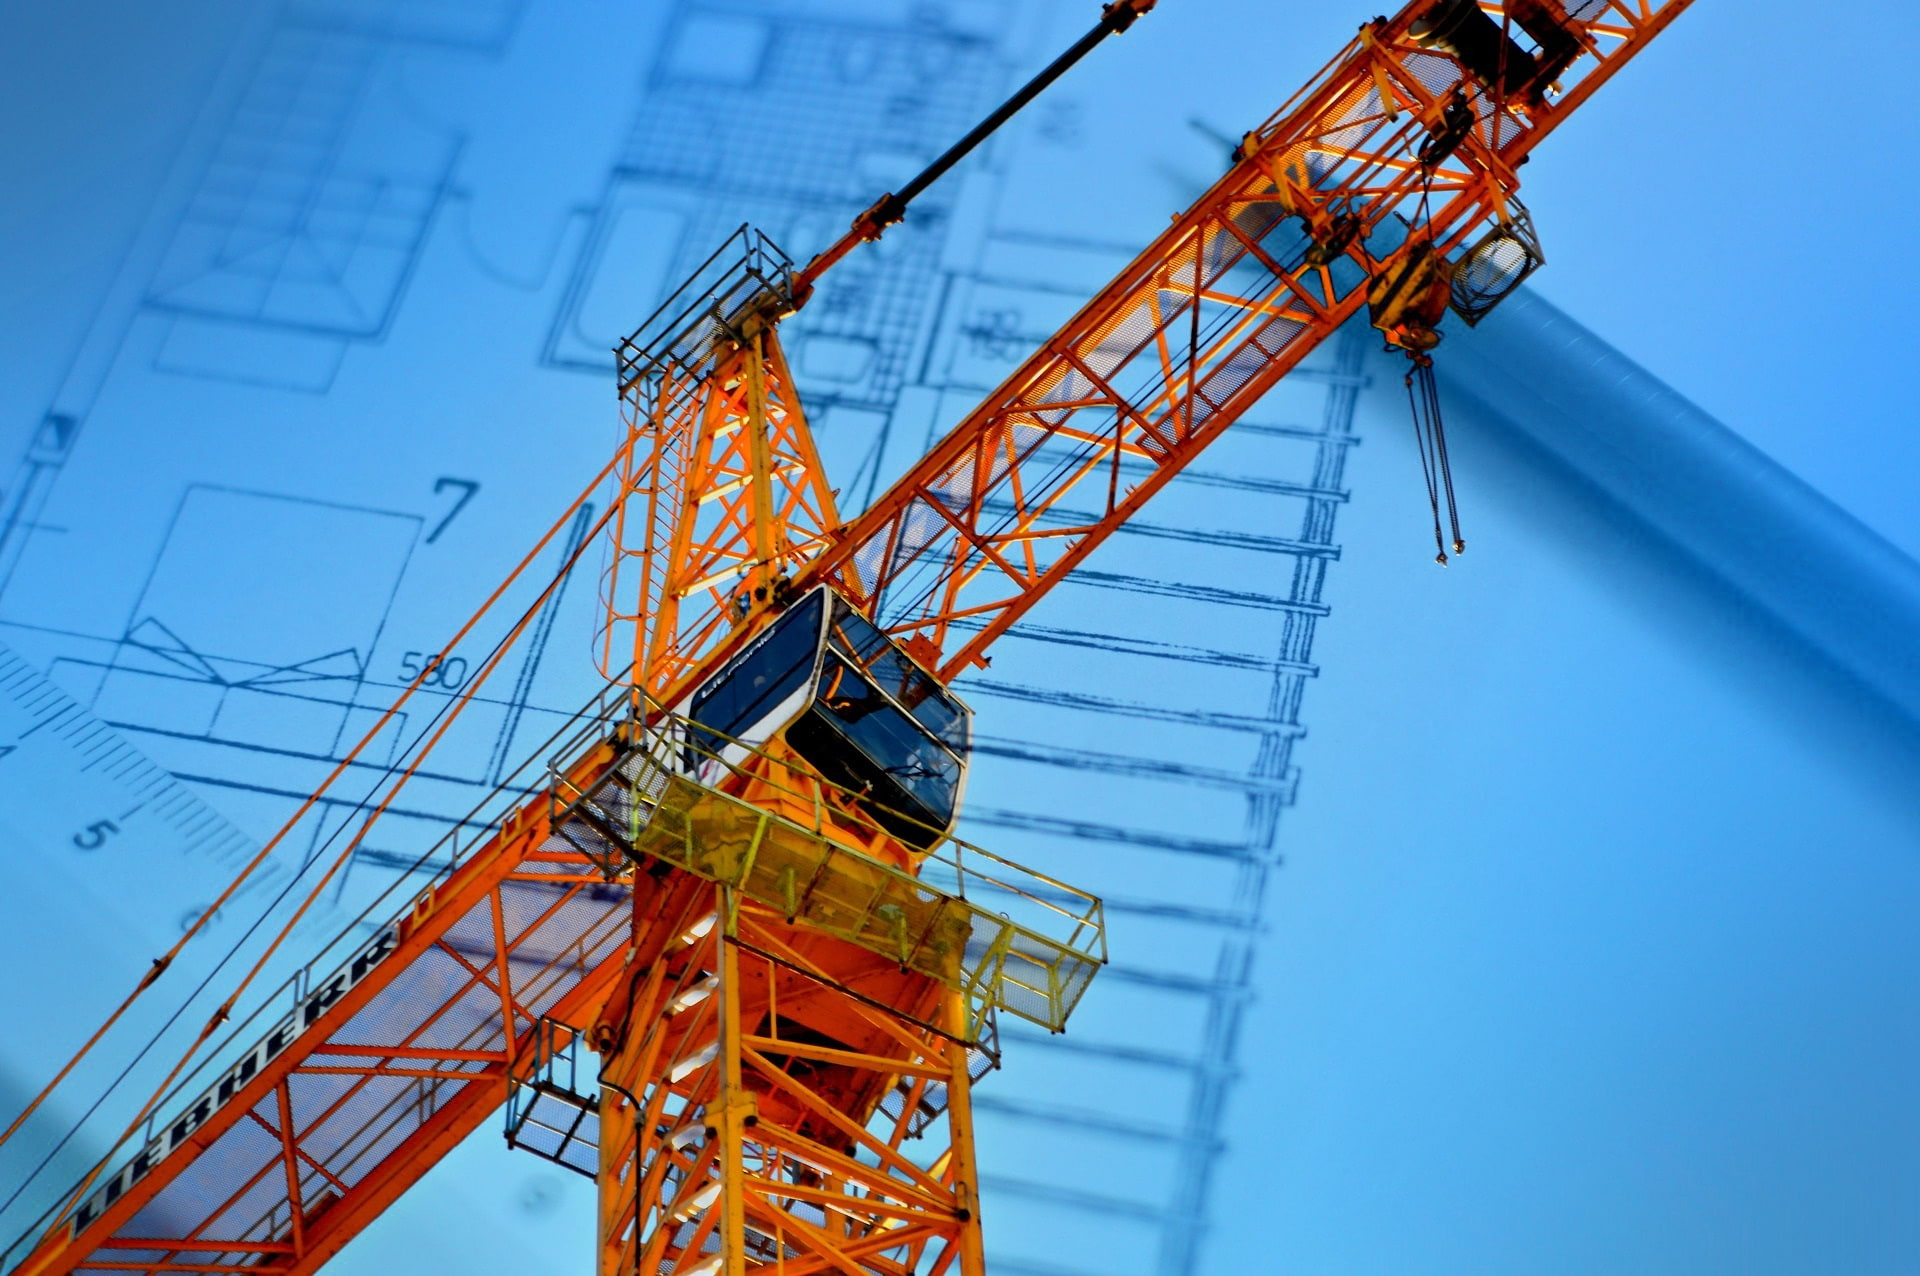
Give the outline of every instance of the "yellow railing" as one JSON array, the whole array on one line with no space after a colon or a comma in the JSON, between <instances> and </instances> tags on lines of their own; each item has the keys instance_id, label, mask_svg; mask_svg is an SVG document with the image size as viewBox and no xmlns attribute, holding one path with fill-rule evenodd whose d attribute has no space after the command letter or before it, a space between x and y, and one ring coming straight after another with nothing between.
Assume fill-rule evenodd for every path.
<instances>
[{"instance_id":1,"label":"yellow railing","mask_svg":"<svg viewBox=\"0 0 1920 1276\"><path fill-rule=\"evenodd\" d=\"M1058 1032L1106 956L1103 910L1099 899L948 836L920 862L917 875L855 849L817 820L811 828L684 775L687 737L670 718L634 733L600 779L575 791L556 813L555 830L611 843L632 860L658 860L738 891L755 902L965 992L972 1008L972 1034L977 1039L989 1011L1002 1010ZM755 768L754 782L767 786L766 768Z\"/></svg>"}]
</instances>

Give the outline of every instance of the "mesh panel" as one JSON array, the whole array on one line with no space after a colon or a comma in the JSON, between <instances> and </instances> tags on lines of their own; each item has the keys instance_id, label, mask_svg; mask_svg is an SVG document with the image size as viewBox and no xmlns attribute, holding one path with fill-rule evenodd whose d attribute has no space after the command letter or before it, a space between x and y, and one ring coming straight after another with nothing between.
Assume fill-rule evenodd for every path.
<instances>
[{"instance_id":1,"label":"mesh panel","mask_svg":"<svg viewBox=\"0 0 1920 1276\"><path fill-rule=\"evenodd\" d=\"M499 1052L505 1044L493 906L484 898L445 927L441 942L383 974L385 983L327 1042L358 1049L313 1055L314 1066L369 1069L389 1061L392 1047ZM491 1096L500 1084L481 1060L395 1059L402 1067L475 1074L475 1079L294 1072L285 1081L293 1131L302 1155L302 1200L310 1216L349 1190L474 1084ZM119 1237L203 1237L218 1242L285 1243L291 1227L277 1097L270 1094L220 1134L119 1231ZM538 1016L624 942L628 895L623 888L532 880L503 880L496 890L509 945L507 971L517 1001ZM259 1264L259 1253L191 1253L185 1262L242 1267ZM101 1250L89 1261L144 1262L131 1251Z\"/></svg>"},{"instance_id":2,"label":"mesh panel","mask_svg":"<svg viewBox=\"0 0 1920 1276\"><path fill-rule=\"evenodd\" d=\"M1212 404L1224 404L1253 378L1271 366L1271 359L1261 351L1246 346L1231 353L1229 358L1209 371L1200 383L1200 390Z\"/></svg>"},{"instance_id":3,"label":"mesh panel","mask_svg":"<svg viewBox=\"0 0 1920 1276\"><path fill-rule=\"evenodd\" d=\"M1462 254L1452 270L1451 307L1470 324L1477 324L1542 263L1543 257L1522 210L1512 223L1495 226Z\"/></svg>"},{"instance_id":4,"label":"mesh panel","mask_svg":"<svg viewBox=\"0 0 1920 1276\"><path fill-rule=\"evenodd\" d=\"M1360 146L1370 134L1377 130L1385 119L1385 112L1377 90L1370 86L1353 90L1324 115L1320 144L1331 150L1346 150Z\"/></svg>"},{"instance_id":5,"label":"mesh panel","mask_svg":"<svg viewBox=\"0 0 1920 1276\"><path fill-rule=\"evenodd\" d=\"M1436 98L1443 98L1462 82L1461 67L1451 58L1438 53L1401 51L1401 62L1429 93Z\"/></svg>"},{"instance_id":6,"label":"mesh panel","mask_svg":"<svg viewBox=\"0 0 1920 1276\"><path fill-rule=\"evenodd\" d=\"M185 1236L214 1216L272 1159L279 1148L278 1140L258 1125L244 1120L216 1139L214 1144L128 1222L123 1232L132 1237ZM241 1239L237 1224L222 1218L220 1227L209 1227L205 1234L217 1239Z\"/></svg>"},{"instance_id":7,"label":"mesh panel","mask_svg":"<svg viewBox=\"0 0 1920 1276\"><path fill-rule=\"evenodd\" d=\"M281 1145L279 1139L260 1125L249 1121L236 1126L233 1133L248 1132L245 1147L229 1145L229 1180L240 1194L232 1203L209 1221L200 1234L207 1238L258 1241L267 1239L265 1217L277 1207L285 1214L285 1179L280 1160Z\"/></svg>"}]
</instances>

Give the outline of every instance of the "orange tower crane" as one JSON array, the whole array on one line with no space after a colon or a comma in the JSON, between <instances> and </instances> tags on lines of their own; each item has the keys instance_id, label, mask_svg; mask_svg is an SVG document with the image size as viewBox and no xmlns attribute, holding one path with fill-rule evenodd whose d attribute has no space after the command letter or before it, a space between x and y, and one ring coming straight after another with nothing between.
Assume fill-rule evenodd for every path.
<instances>
[{"instance_id":1,"label":"orange tower crane","mask_svg":"<svg viewBox=\"0 0 1920 1276\"><path fill-rule=\"evenodd\" d=\"M617 491L599 520L612 542L600 650L611 688L581 713L541 783L508 791L486 834L430 848L426 889L380 902L274 994L251 990L268 961L446 733L442 722L395 769L353 836L104 1157L0 1263L27 1276L83 1271L305 1273L318 1268L504 1102L510 1140L596 1177L600 1272L675 1275L983 1272L969 1088L995 1057L1000 1012L1059 1030L1105 954L1099 901L952 837L965 783L972 713L948 688L989 646L1315 346L1364 305L1389 342L1424 360L1444 307L1477 319L1540 261L1515 178L1534 146L1681 11L1688 0L1421 0L1373 22L1281 110L1247 134L1229 171L863 513L843 519L817 458L777 333L833 262L901 217L913 195L1104 35L1128 27L1153 0L1117 0L1091 33L912 185L880 200L834 246L797 272L763 237L744 229L617 352L627 429L619 452L453 642L472 634L603 482ZM534 613L530 607L454 701L466 705ZM179 946L161 956L106 1027L165 980ZM14 1138L72 1066L2 1136ZM360 746L408 703L429 667Z\"/></svg>"}]
</instances>

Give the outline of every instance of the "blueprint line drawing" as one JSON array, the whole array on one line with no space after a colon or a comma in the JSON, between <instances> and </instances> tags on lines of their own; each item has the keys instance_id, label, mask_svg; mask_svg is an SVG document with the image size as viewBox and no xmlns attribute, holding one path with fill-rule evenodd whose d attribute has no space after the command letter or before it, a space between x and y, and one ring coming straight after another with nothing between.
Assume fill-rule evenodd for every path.
<instances>
[{"instance_id":1,"label":"blueprint line drawing","mask_svg":"<svg viewBox=\"0 0 1920 1276\"><path fill-rule=\"evenodd\" d=\"M510 248L553 269L509 282L467 242L459 217L520 199L518 173L480 163L511 129L488 95L560 93L533 53L549 28L585 46L593 25L550 0L286 0L260 10L183 153L180 175L74 367L86 385L51 404L0 499L0 639L18 647L16 677L45 677L85 715L99 747L151 757L154 776L236 849L274 829L424 665L438 675L352 774L358 793L473 672L489 638L450 650L444 637L614 435L611 346L738 224L751 221L801 260L977 120L1050 48L1052 18L1006 0L967 5L693 0L649 13L645 39L608 57L603 130L558 140L575 186L550 194ZM1360 336L1349 334L1307 366L999 648L994 666L961 682L984 728L963 834L1106 896L1116 959L1067 1037L1007 1029L1006 1065L978 1091L992 1264L1007 1273L1182 1276L1203 1270L1209 1191L1287 809L1297 798L1306 701L1364 369ZM804 400L848 509L862 504L1135 251L1118 233L1053 226L1018 192L1019 164L1049 165L1091 144L1095 120L1070 96L1037 105L886 237L839 267L787 336ZM423 778L391 842L361 848L334 891L341 906L415 868L420 850L517 769L591 691L592 582L567 582L541 606L523 645L467 717L445 768ZM550 1226L578 1190L519 1165L501 1191L500 1226ZM345 797L320 808L288 871L310 864L356 813ZM594 559L584 509L541 565ZM76 801L63 840L119 813ZM87 527L96 492L125 505L112 527ZM156 867L189 852L155 840ZM47 783L85 792L79 769ZM61 590L88 563L84 597Z\"/></svg>"}]
</instances>

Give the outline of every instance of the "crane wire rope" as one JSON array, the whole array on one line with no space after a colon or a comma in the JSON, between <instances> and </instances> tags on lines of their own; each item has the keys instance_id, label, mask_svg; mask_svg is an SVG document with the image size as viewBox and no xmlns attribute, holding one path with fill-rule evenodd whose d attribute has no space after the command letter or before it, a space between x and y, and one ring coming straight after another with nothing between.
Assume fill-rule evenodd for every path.
<instances>
[{"instance_id":1,"label":"crane wire rope","mask_svg":"<svg viewBox=\"0 0 1920 1276\"><path fill-rule=\"evenodd\" d=\"M1462 535L1439 394L1429 350L1399 346L1412 364L1404 379L1424 484L1428 497L1438 565L1450 563L1442 517L1442 501L1455 555L1465 552L1465 543ZM1425 227L1425 253L1436 257L1430 205L1434 166L1423 161L1421 192L1415 221L1409 224L1408 247L1418 247L1413 231L1415 226Z\"/></svg>"}]
</instances>

